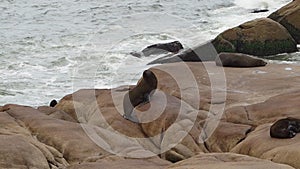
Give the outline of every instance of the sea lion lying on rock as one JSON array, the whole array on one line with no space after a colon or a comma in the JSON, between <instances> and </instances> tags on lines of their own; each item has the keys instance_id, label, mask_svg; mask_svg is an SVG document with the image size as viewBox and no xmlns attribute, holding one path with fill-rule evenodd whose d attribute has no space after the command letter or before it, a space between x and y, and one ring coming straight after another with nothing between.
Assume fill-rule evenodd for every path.
<instances>
[{"instance_id":1,"label":"sea lion lying on rock","mask_svg":"<svg viewBox=\"0 0 300 169\"><path fill-rule=\"evenodd\" d=\"M268 63L263 60L258 58L251 55L244 54L240 53L228 53L224 52L219 54L215 61L217 66L230 67L255 67L264 66Z\"/></svg>"},{"instance_id":2,"label":"sea lion lying on rock","mask_svg":"<svg viewBox=\"0 0 300 169\"><path fill-rule=\"evenodd\" d=\"M134 122L138 122L138 119L134 116L136 115L132 114L134 107L142 103L146 103L149 102L150 97L152 93L157 87L157 79L153 72L149 70L145 70L143 73L143 77L134 88L130 90L125 94L123 102L124 113L123 117Z\"/></svg>"},{"instance_id":3,"label":"sea lion lying on rock","mask_svg":"<svg viewBox=\"0 0 300 169\"><path fill-rule=\"evenodd\" d=\"M271 126L270 131L270 136L274 138L293 138L296 134L296 133L300 132L300 119L293 118L291 117L287 117L289 118L281 119L277 121Z\"/></svg>"},{"instance_id":4,"label":"sea lion lying on rock","mask_svg":"<svg viewBox=\"0 0 300 169\"><path fill-rule=\"evenodd\" d=\"M160 43L152 45L149 46L144 49L140 52L131 52L130 54L134 56L139 57L139 58L143 56L148 57L146 56L162 54L171 52L172 53L178 53L182 48L183 50L183 45L178 41L172 41L174 42L164 43Z\"/></svg>"}]
</instances>

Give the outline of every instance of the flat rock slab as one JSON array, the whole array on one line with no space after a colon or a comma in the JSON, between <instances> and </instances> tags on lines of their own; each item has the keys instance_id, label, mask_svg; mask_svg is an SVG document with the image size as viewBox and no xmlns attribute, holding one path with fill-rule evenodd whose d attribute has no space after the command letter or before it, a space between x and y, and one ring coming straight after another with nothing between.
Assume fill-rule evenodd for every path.
<instances>
[{"instance_id":1,"label":"flat rock slab","mask_svg":"<svg viewBox=\"0 0 300 169\"><path fill-rule=\"evenodd\" d=\"M229 168L232 169L264 169L268 168L277 169L292 169L294 168L287 165L277 164L273 162L267 160L263 160L256 158L251 157L232 153L209 153L207 154L200 154L191 158L187 160L182 161L168 167L168 169L225 169Z\"/></svg>"},{"instance_id":2,"label":"flat rock slab","mask_svg":"<svg viewBox=\"0 0 300 169\"><path fill-rule=\"evenodd\" d=\"M296 135L293 139L283 139L271 138L269 133L270 129L271 123L267 123L259 126L252 132L248 135L246 139L235 147L231 152L243 154L253 156L258 158L267 159L277 163L287 164L296 168L300 168L299 154L300 152L300 135Z\"/></svg>"},{"instance_id":3,"label":"flat rock slab","mask_svg":"<svg viewBox=\"0 0 300 169\"><path fill-rule=\"evenodd\" d=\"M170 165L171 165L171 163L167 161L161 159L157 157L158 158L140 159L131 159L115 156L111 156L98 160L94 162L87 162L79 164L69 166L67 169L97 169L101 168L108 169L131 169L136 168L151 169L155 168L156 169L163 169Z\"/></svg>"}]
</instances>

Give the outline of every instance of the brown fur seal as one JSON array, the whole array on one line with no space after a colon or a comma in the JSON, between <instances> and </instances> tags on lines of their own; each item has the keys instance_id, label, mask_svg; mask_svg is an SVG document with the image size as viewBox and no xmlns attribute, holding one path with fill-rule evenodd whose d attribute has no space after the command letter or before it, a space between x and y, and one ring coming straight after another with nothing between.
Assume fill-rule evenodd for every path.
<instances>
[{"instance_id":1,"label":"brown fur seal","mask_svg":"<svg viewBox=\"0 0 300 169\"><path fill-rule=\"evenodd\" d=\"M133 89L129 90L130 91L126 93L123 101L124 113L124 118L125 118L134 122L138 122L138 120L132 114L133 108L142 103L145 103L149 101L152 91L154 91L157 87L157 79L153 72L149 70L145 70L143 73L143 77Z\"/></svg>"},{"instance_id":2,"label":"brown fur seal","mask_svg":"<svg viewBox=\"0 0 300 169\"><path fill-rule=\"evenodd\" d=\"M291 138L295 136L296 134L296 133L300 132L300 119L299 119L288 117L289 118L281 119L277 121L271 126L270 131L270 136L274 138Z\"/></svg>"},{"instance_id":3,"label":"brown fur seal","mask_svg":"<svg viewBox=\"0 0 300 169\"><path fill-rule=\"evenodd\" d=\"M52 100L50 103L50 107L55 107L57 105L57 101L56 100Z\"/></svg>"},{"instance_id":4,"label":"brown fur seal","mask_svg":"<svg viewBox=\"0 0 300 169\"><path fill-rule=\"evenodd\" d=\"M227 53L223 52L225 53L220 53L218 57L217 57L215 61L217 66L230 67L255 67L264 66L268 63L263 60L253 56L245 54L239 53Z\"/></svg>"},{"instance_id":5,"label":"brown fur seal","mask_svg":"<svg viewBox=\"0 0 300 169\"><path fill-rule=\"evenodd\" d=\"M161 43L155 44L148 46L140 52L131 52L130 54L136 57L140 57L144 56L146 57L152 55L164 54L169 52L174 53L178 53L182 48L183 50L183 45L178 41L172 41L174 42L165 43Z\"/></svg>"}]
</instances>

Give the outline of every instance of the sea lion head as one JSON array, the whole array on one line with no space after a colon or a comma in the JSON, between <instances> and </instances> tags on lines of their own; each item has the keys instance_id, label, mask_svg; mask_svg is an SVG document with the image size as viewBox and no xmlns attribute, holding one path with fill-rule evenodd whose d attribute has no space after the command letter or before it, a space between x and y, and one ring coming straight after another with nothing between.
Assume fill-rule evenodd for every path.
<instances>
[{"instance_id":1,"label":"sea lion head","mask_svg":"<svg viewBox=\"0 0 300 169\"><path fill-rule=\"evenodd\" d=\"M267 62L261 59L257 61L260 62L256 65L263 66L267 65Z\"/></svg>"},{"instance_id":2,"label":"sea lion head","mask_svg":"<svg viewBox=\"0 0 300 169\"><path fill-rule=\"evenodd\" d=\"M146 82L147 86L149 86L149 90L151 90L150 92L155 89L157 88L157 79L154 73L150 70L145 70L143 73L143 78Z\"/></svg>"}]
</instances>

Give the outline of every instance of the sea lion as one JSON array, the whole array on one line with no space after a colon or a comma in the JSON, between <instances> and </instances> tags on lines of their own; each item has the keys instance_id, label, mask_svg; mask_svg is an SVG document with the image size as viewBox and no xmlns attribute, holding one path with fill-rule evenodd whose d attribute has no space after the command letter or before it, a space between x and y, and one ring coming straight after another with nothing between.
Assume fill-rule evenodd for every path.
<instances>
[{"instance_id":1,"label":"sea lion","mask_svg":"<svg viewBox=\"0 0 300 169\"><path fill-rule=\"evenodd\" d=\"M300 119L293 118L291 117L287 117L289 118L281 119L277 121L271 126L270 131L270 136L274 138L293 138L296 134L296 133L300 132Z\"/></svg>"},{"instance_id":2,"label":"sea lion","mask_svg":"<svg viewBox=\"0 0 300 169\"><path fill-rule=\"evenodd\" d=\"M263 60L254 56L240 53L229 53L223 52L219 54L215 61L217 66L230 67L255 67L264 66L268 63Z\"/></svg>"},{"instance_id":3,"label":"sea lion","mask_svg":"<svg viewBox=\"0 0 300 169\"><path fill-rule=\"evenodd\" d=\"M136 115L132 114L134 107L142 103L146 103L149 102L150 97L152 93L157 87L157 79L153 72L150 70L145 70L143 73L142 79L140 80L134 88L130 90L126 93L123 102L124 113L123 117L134 122L138 122L138 119L134 116Z\"/></svg>"},{"instance_id":4,"label":"sea lion","mask_svg":"<svg viewBox=\"0 0 300 169\"><path fill-rule=\"evenodd\" d=\"M156 55L163 54L171 52L172 53L178 53L182 48L183 50L183 45L178 41L172 41L174 42L165 43L161 43L155 44L148 46L140 52L131 52L130 54L136 57L140 57L144 56L146 57L152 55Z\"/></svg>"},{"instance_id":5,"label":"sea lion","mask_svg":"<svg viewBox=\"0 0 300 169\"><path fill-rule=\"evenodd\" d=\"M57 105L57 101L56 100L52 100L50 103L50 107L55 107Z\"/></svg>"}]
</instances>

